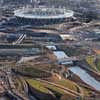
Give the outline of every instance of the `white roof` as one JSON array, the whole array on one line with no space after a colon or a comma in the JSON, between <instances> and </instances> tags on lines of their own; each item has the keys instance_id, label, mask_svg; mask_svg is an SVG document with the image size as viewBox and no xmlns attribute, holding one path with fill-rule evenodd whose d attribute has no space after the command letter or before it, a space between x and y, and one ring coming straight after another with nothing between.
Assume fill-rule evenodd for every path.
<instances>
[{"instance_id":1,"label":"white roof","mask_svg":"<svg viewBox=\"0 0 100 100\"><path fill-rule=\"evenodd\" d=\"M66 62L61 62L62 65L74 64L73 63L72 61L64 61Z\"/></svg>"},{"instance_id":2,"label":"white roof","mask_svg":"<svg viewBox=\"0 0 100 100\"><path fill-rule=\"evenodd\" d=\"M69 58L65 53L66 52L60 51L55 51L53 52L55 56L56 56L58 60Z\"/></svg>"},{"instance_id":3,"label":"white roof","mask_svg":"<svg viewBox=\"0 0 100 100\"><path fill-rule=\"evenodd\" d=\"M66 34L60 34L60 36L63 40L70 39L74 39L76 38L72 35Z\"/></svg>"},{"instance_id":4,"label":"white roof","mask_svg":"<svg viewBox=\"0 0 100 100\"><path fill-rule=\"evenodd\" d=\"M46 46L47 48L53 50L51 49L56 50L56 46L51 45L53 46L49 45L51 46Z\"/></svg>"},{"instance_id":5,"label":"white roof","mask_svg":"<svg viewBox=\"0 0 100 100\"><path fill-rule=\"evenodd\" d=\"M74 11L63 9L55 8L40 8L42 9L38 8L34 8L33 11L38 10L46 12L44 14L44 15L40 15L30 14L26 14L24 13L29 11L29 9L25 8L23 9L19 9L14 11L15 16L20 17L28 18L35 19L54 19L63 18L72 17L74 13L72 12ZM54 10L63 11L64 10L64 13L63 13L56 15L57 14L53 15L46 15L45 16L47 10L56 11ZM31 10L32 12L32 9Z\"/></svg>"}]
</instances>

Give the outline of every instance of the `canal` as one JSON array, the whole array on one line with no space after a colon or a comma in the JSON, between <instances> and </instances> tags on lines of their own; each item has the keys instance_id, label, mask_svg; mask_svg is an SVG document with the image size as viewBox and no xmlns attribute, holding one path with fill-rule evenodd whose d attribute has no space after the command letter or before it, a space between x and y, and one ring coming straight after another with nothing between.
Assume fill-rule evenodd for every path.
<instances>
[{"instance_id":1,"label":"canal","mask_svg":"<svg viewBox=\"0 0 100 100\"><path fill-rule=\"evenodd\" d=\"M95 90L100 91L100 81L97 81L95 77L91 76L87 71L77 66L73 66L75 67L70 67L69 70L75 74L80 77L80 79L86 83L87 84L94 88Z\"/></svg>"},{"instance_id":2,"label":"canal","mask_svg":"<svg viewBox=\"0 0 100 100\"><path fill-rule=\"evenodd\" d=\"M1 96L3 97L0 97L0 100L9 100L11 99L5 96Z\"/></svg>"}]
</instances>

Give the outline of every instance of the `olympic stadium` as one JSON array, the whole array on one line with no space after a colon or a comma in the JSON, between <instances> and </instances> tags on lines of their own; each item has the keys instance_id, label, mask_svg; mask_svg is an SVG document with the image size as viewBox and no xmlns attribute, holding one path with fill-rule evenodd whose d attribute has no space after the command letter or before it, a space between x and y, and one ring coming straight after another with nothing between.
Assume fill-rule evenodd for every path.
<instances>
[{"instance_id":1,"label":"olympic stadium","mask_svg":"<svg viewBox=\"0 0 100 100\"><path fill-rule=\"evenodd\" d=\"M46 25L53 24L57 24L65 22L66 19L72 17L73 15L73 11L59 8L22 8L24 9L19 9L14 11L14 16L15 14L18 23L22 24L26 24L39 25Z\"/></svg>"}]
</instances>

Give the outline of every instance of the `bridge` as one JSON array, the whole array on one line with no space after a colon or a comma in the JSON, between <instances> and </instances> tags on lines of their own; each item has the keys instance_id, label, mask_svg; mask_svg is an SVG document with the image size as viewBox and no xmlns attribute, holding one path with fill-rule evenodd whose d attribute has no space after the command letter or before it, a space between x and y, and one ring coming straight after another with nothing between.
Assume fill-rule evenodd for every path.
<instances>
[{"instance_id":1,"label":"bridge","mask_svg":"<svg viewBox=\"0 0 100 100\"><path fill-rule=\"evenodd\" d=\"M17 41L16 41L12 43L13 45L18 44L20 44L26 36L26 34L21 34Z\"/></svg>"}]
</instances>

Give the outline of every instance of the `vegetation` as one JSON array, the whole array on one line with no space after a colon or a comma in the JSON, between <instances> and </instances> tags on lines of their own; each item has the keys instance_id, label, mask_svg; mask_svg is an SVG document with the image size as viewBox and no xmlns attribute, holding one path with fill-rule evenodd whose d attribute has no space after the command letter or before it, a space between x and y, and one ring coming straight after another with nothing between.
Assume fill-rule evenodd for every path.
<instances>
[{"instance_id":1,"label":"vegetation","mask_svg":"<svg viewBox=\"0 0 100 100\"><path fill-rule=\"evenodd\" d=\"M44 70L44 71L51 71L52 69L57 69L57 67L58 65L52 63L52 64L46 64L46 63L42 63L42 64L40 63L40 64L34 64L35 62L28 62L28 65L30 65L32 68L35 68L39 70ZM42 60L43 58L41 60ZM38 61L38 60L37 60ZM40 62L40 61L39 62ZM34 64L34 65L33 64Z\"/></svg>"},{"instance_id":2,"label":"vegetation","mask_svg":"<svg viewBox=\"0 0 100 100\"><path fill-rule=\"evenodd\" d=\"M31 67L27 67L23 68L24 67L20 68L21 69L17 71L21 72L23 75L30 76L36 78L48 77L52 75L48 72L46 72L42 70Z\"/></svg>"},{"instance_id":3,"label":"vegetation","mask_svg":"<svg viewBox=\"0 0 100 100\"><path fill-rule=\"evenodd\" d=\"M31 79L27 79L27 81L31 86L40 91L44 93L48 93L50 91L48 89L44 87L42 83L39 81L38 81Z\"/></svg>"},{"instance_id":4,"label":"vegetation","mask_svg":"<svg viewBox=\"0 0 100 100\"><path fill-rule=\"evenodd\" d=\"M98 71L100 71L100 59L97 58L93 56L88 56L86 59L86 61L90 66L93 70Z\"/></svg>"},{"instance_id":5,"label":"vegetation","mask_svg":"<svg viewBox=\"0 0 100 100\"><path fill-rule=\"evenodd\" d=\"M92 69L96 70L96 66L94 62L95 58L94 60L94 56L89 56L86 58L86 62L90 65Z\"/></svg>"},{"instance_id":6,"label":"vegetation","mask_svg":"<svg viewBox=\"0 0 100 100\"><path fill-rule=\"evenodd\" d=\"M43 82L42 83L39 81L31 79L27 79L27 81L31 86L44 93L48 93L48 91L51 91L58 99L59 97L59 100L61 99L60 98L64 95L69 95L69 93L67 94L64 90L57 87L53 85L48 84ZM73 96L70 95L70 97L74 98L73 97ZM68 99L66 96L66 100ZM74 100L74 99L73 98L73 100Z\"/></svg>"},{"instance_id":7,"label":"vegetation","mask_svg":"<svg viewBox=\"0 0 100 100\"><path fill-rule=\"evenodd\" d=\"M100 71L100 59L97 59L95 63L98 70Z\"/></svg>"},{"instance_id":8,"label":"vegetation","mask_svg":"<svg viewBox=\"0 0 100 100\"><path fill-rule=\"evenodd\" d=\"M50 89L59 92L60 94L66 93L62 90L52 85L51 85L38 81L34 79L28 79L26 80L32 87L36 88L37 90L40 90L41 92L45 92L46 93L48 92L48 89ZM48 88L48 89L47 88Z\"/></svg>"},{"instance_id":9,"label":"vegetation","mask_svg":"<svg viewBox=\"0 0 100 100\"><path fill-rule=\"evenodd\" d=\"M74 91L78 91L78 86L74 83L72 81L65 79L67 80L62 79L62 80L55 81L55 83L65 87L70 89Z\"/></svg>"},{"instance_id":10,"label":"vegetation","mask_svg":"<svg viewBox=\"0 0 100 100\"><path fill-rule=\"evenodd\" d=\"M87 49L80 46L75 47L63 46L58 46L58 49L63 51L69 56L79 56L83 54L87 54Z\"/></svg>"},{"instance_id":11,"label":"vegetation","mask_svg":"<svg viewBox=\"0 0 100 100\"><path fill-rule=\"evenodd\" d=\"M85 96L89 96L92 92L91 90L85 87L83 87L81 86L82 89Z\"/></svg>"},{"instance_id":12,"label":"vegetation","mask_svg":"<svg viewBox=\"0 0 100 100\"><path fill-rule=\"evenodd\" d=\"M24 88L23 84L24 82L22 78L20 77L13 77L14 86L14 90L15 89L20 93L23 95L25 95L24 92Z\"/></svg>"}]
</instances>

